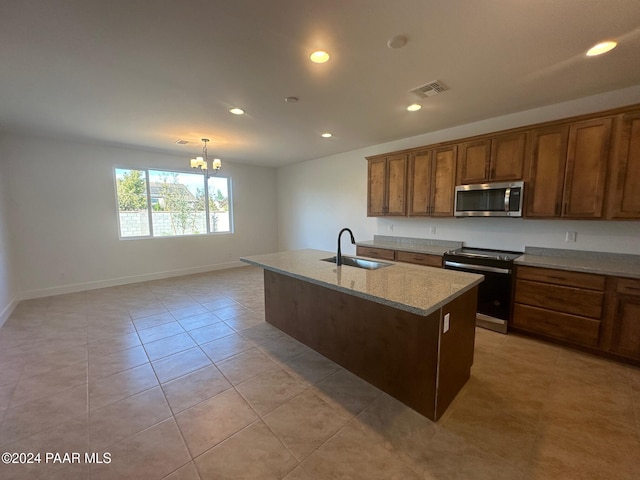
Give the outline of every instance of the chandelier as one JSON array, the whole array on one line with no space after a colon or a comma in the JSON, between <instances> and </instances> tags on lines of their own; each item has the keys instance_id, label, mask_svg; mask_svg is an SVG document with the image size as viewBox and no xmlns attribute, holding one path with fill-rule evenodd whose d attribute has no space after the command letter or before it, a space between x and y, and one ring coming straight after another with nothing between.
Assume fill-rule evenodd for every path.
<instances>
[{"instance_id":1,"label":"chandelier","mask_svg":"<svg viewBox=\"0 0 640 480\"><path fill-rule=\"evenodd\" d=\"M200 170L207 177L217 175L221 168L221 160L218 158L213 159L211 163L211 167L209 170L209 162L207 152L207 144L210 140L207 138L202 138L203 146L202 156L195 157L190 160L190 166L194 169Z\"/></svg>"}]
</instances>

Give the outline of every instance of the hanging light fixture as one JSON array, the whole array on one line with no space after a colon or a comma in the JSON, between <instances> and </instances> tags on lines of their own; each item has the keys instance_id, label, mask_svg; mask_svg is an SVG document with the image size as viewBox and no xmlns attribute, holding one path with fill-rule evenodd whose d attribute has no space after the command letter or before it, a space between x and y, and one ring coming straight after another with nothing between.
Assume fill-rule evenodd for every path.
<instances>
[{"instance_id":1,"label":"hanging light fixture","mask_svg":"<svg viewBox=\"0 0 640 480\"><path fill-rule=\"evenodd\" d=\"M194 169L200 170L203 173L208 177L212 176L217 175L221 168L221 160L217 158L213 159L211 163L211 169L209 169L209 164L207 152L207 144L210 140L206 138L202 139L203 145L203 151L202 156L195 157L190 160L190 166Z\"/></svg>"}]
</instances>

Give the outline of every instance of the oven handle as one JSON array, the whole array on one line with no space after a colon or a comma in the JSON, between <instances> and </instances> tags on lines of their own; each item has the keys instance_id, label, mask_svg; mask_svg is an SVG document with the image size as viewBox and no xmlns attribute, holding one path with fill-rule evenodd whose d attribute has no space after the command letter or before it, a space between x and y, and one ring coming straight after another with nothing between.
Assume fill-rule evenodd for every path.
<instances>
[{"instance_id":1,"label":"oven handle","mask_svg":"<svg viewBox=\"0 0 640 480\"><path fill-rule=\"evenodd\" d=\"M494 273L507 274L511 274L511 269L507 269L487 266L466 264L455 262L449 261L445 261L444 264L445 268L449 266L471 270L489 272Z\"/></svg>"}]
</instances>

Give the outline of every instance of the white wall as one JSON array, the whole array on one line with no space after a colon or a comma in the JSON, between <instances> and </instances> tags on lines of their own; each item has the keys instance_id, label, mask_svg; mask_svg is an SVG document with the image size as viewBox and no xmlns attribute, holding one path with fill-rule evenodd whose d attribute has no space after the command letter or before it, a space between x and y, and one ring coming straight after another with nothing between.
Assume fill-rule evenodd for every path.
<instances>
[{"instance_id":1,"label":"white wall","mask_svg":"<svg viewBox=\"0 0 640 480\"><path fill-rule=\"evenodd\" d=\"M133 149L80 143L55 139L10 135L4 137L5 163L2 174L8 178L6 209L13 248L11 252L16 279L16 287L21 299L181 274L191 273L237 265L240 256L268 252L276 249L277 239L275 203L276 199L276 171L272 169L225 163L223 173L231 176L235 226L235 234L207 235L189 237L122 240L118 239L114 171L115 166L187 169L188 153L183 156L167 155Z\"/></svg>"},{"instance_id":2,"label":"white wall","mask_svg":"<svg viewBox=\"0 0 640 480\"><path fill-rule=\"evenodd\" d=\"M17 303L15 283L12 273L11 262L11 249L9 243L9 232L7 202L8 197L7 192L8 181L6 173L6 160L4 150L0 141L0 326L3 324L12 312Z\"/></svg>"},{"instance_id":3,"label":"white wall","mask_svg":"<svg viewBox=\"0 0 640 480\"><path fill-rule=\"evenodd\" d=\"M317 159L278 169L279 250L314 248L332 251L336 248L336 237L341 227L352 227L357 241L370 240L375 234L463 241L470 246L521 251L525 245L532 246L640 254L640 222L533 220L502 218L431 219L387 218L366 218L367 172L366 156L425 145L577 115L599 111L640 102L640 85L631 88L461 126L328 157ZM564 241L566 231L577 231L577 242L568 244ZM343 251L354 254L355 249L343 239ZM431 227L435 227L436 234L431 234Z\"/></svg>"}]
</instances>

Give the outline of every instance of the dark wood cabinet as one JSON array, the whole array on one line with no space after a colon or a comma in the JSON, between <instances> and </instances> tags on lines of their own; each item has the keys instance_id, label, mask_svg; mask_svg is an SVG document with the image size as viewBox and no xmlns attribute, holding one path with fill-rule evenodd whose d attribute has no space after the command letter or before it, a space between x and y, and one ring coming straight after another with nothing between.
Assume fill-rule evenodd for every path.
<instances>
[{"instance_id":1,"label":"dark wood cabinet","mask_svg":"<svg viewBox=\"0 0 640 480\"><path fill-rule=\"evenodd\" d=\"M370 158L368 166L368 191L367 216L406 216L407 208L406 196L407 188L407 154Z\"/></svg>"},{"instance_id":2,"label":"dark wood cabinet","mask_svg":"<svg viewBox=\"0 0 640 480\"><path fill-rule=\"evenodd\" d=\"M616 219L640 219L640 189L638 184L640 180L640 111L617 116L616 121L616 133L611 162L611 171L608 189L608 207L607 218Z\"/></svg>"},{"instance_id":3,"label":"dark wood cabinet","mask_svg":"<svg viewBox=\"0 0 640 480\"><path fill-rule=\"evenodd\" d=\"M409 203L408 216L453 216L454 195L456 167L457 146L453 145L436 149L412 153L409 162Z\"/></svg>"},{"instance_id":4,"label":"dark wood cabinet","mask_svg":"<svg viewBox=\"0 0 640 480\"><path fill-rule=\"evenodd\" d=\"M611 138L612 117L606 117L570 124L566 171L564 183L562 216L577 218L599 218L603 216L604 196Z\"/></svg>"},{"instance_id":5,"label":"dark wood cabinet","mask_svg":"<svg viewBox=\"0 0 640 480\"><path fill-rule=\"evenodd\" d=\"M562 198L564 186L565 169L569 132L568 124L554 127L538 129L531 132L530 165L525 190L525 217L556 217L562 214Z\"/></svg>"},{"instance_id":6,"label":"dark wood cabinet","mask_svg":"<svg viewBox=\"0 0 640 480\"><path fill-rule=\"evenodd\" d=\"M640 280L625 278L615 278L609 302L608 314L606 320L606 327L604 347L607 351L633 360L640 361Z\"/></svg>"},{"instance_id":7,"label":"dark wood cabinet","mask_svg":"<svg viewBox=\"0 0 640 480\"><path fill-rule=\"evenodd\" d=\"M411 252L401 251L396 251L396 260L400 262L416 264L420 265L441 268L443 259L442 256L429 254Z\"/></svg>"},{"instance_id":8,"label":"dark wood cabinet","mask_svg":"<svg viewBox=\"0 0 640 480\"><path fill-rule=\"evenodd\" d=\"M512 325L517 329L576 344L594 347L598 346L605 299L605 276L543 268L518 266L516 273L515 299Z\"/></svg>"},{"instance_id":9,"label":"dark wood cabinet","mask_svg":"<svg viewBox=\"0 0 640 480\"><path fill-rule=\"evenodd\" d=\"M356 255L385 260L395 260L395 251L393 250L373 247L363 246L358 245L356 248Z\"/></svg>"},{"instance_id":10,"label":"dark wood cabinet","mask_svg":"<svg viewBox=\"0 0 640 480\"><path fill-rule=\"evenodd\" d=\"M458 178L458 184L464 184L483 183L491 181L510 181L523 180L527 132L518 133L501 135L493 138L463 143L459 146L460 156Z\"/></svg>"}]
</instances>

